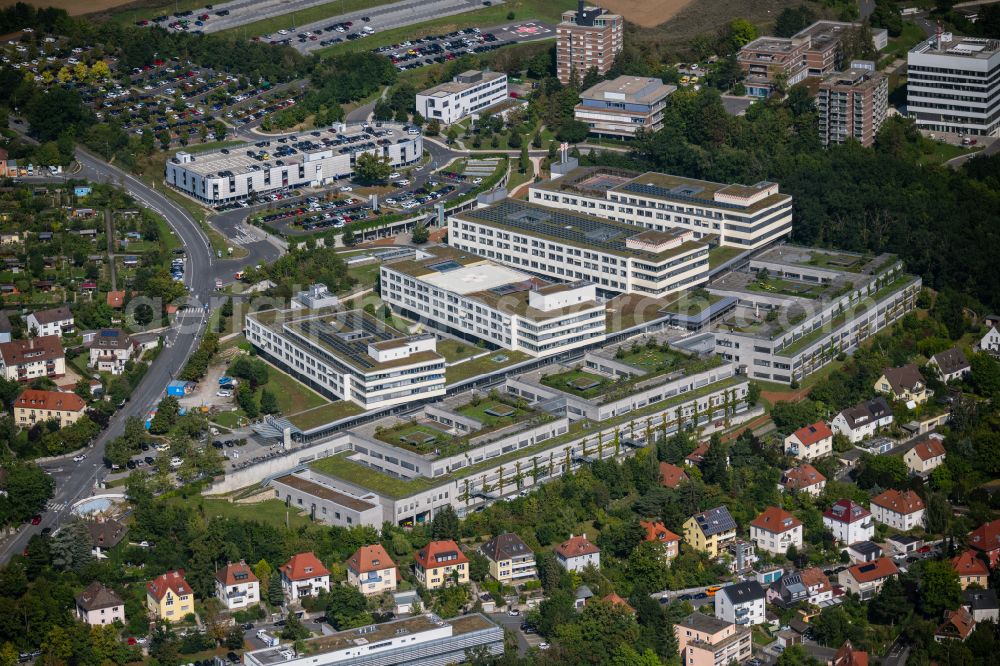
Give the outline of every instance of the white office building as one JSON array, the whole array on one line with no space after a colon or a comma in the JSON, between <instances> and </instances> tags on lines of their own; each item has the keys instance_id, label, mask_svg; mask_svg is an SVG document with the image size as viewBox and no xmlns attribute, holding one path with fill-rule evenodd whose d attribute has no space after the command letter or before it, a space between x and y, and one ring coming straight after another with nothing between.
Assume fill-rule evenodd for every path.
<instances>
[{"instance_id":1,"label":"white office building","mask_svg":"<svg viewBox=\"0 0 1000 666\"><path fill-rule=\"evenodd\" d=\"M507 75L501 72L487 72L475 70L469 70L454 77L452 81L440 84L416 94L416 111L427 119L436 119L445 124L455 123L476 112L485 109L506 99L508 95L508 86Z\"/></svg>"},{"instance_id":2,"label":"white office building","mask_svg":"<svg viewBox=\"0 0 1000 666\"><path fill-rule=\"evenodd\" d=\"M394 262L381 266L380 287L383 300L401 314L468 339L474 344L480 340L507 349L523 351L533 356L548 356L602 340L605 335L605 306L597 300L595 285L588 282L574 283L550 283L517 270L470 253L446 247L435 247L426 252L418 251L419 259Z\"/></svg>"},{"instance_id":3,"label":"white office building","mask_svg":"<svg viewBox=\"0 0 1000 666\"><path fill-rule=\"evenodd\" d=\"M487 208L480 208L453 214L449 219L448 241L452 246L534 274L565 281L590 281L603 293L633 293L662 297L707 283L708 277L708 257L709 243L696 240L693 232L678 228L642 230L632 225L568 211L557 203L543 205L508 199Z\"/></svg>"},{"instance_id":4,"label":"white office building","mask_svg":"<svg viewBox=\"0 0 1000 666\"><path fill-rule=\"evenodd\" d=\"M583 167L571 170L561 177L529 186L529 202L596 216L660 231L680 229L691 231L696 239L711 236L718 236L717 244L755 250L790 234L792 227L792 196L779 192L779 184L763 181L754 185L722 184L654 172L638 173L603 167Z\"/></svg>"},{"instance_id":5,"label":"white office building","mask_svg":"<svg viewBox=\"0 0 1000 666\"><path fill-rule=\"evenodd\" d=\"M247 314L244 334L260 355L282 367L311 387L332 398L352 401L368 410L443 395L445 391L445 359L436 352L436 337L430 334L407 336L361 311L326 313L300 309L296 310L270 310Z\"/></svg>"},{"instance_id":6,"label":"white office building","mask_svg":"<svg viewBox=\"0 0 1000 666\"><path fill-rule=\"evenodd\" d=\"M1000 128L1000 38L953 37L950 33L940 33L920 43L908 52L907 114L924 130L982 136L997 136Z\"/></svg>"},{"instance_id":7,"label":"white office building","mask_svg":"<svg viewBox=\"0 0 1000 666\"><path fill-rule=\"evenodd\" d=\"M165 181L168 185L200 201L213 204L242 200L258 195L295 187L324 185L353 175L356 158L364 153L387 157L394 168L416 163L422 155L422 135L411 134L400 125L385 123L381 128L339 124L332 128L299 135L288 135L203 153L179 152L166 163Z\"/></svg>"}]
</instances>

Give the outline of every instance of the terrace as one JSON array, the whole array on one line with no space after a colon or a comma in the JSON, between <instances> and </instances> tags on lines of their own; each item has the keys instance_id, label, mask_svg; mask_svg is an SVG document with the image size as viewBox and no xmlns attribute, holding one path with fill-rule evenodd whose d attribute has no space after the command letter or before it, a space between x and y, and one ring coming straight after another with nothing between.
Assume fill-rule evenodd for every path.
<instances>
[{"instance_id":1,"label":"terrace","mask_svg":"<svg viewBox=\"0 0 1000 666\"><path fill-rule=\"evenodd\" d=\"M722 365L722 360L714 355L703 357L685 354L672 348L667 344L651 340L643 345L635 344L630 347L622 346L617 349L613 360L635 369L635 373L614 377L582 368L573 368L562 372L541 376L541 384L587 400L595 399L598 404L606 404L622 398L637 390L642 390L687 375L704 371Z\"/></svg>"},{"instance_id":2,"label":"terrace","mask_svg":"<svg viewBox=\"0 0 1000 666\"><path fill-rule=\"evenodd\" d=\"M531 409L523 402L501 395L492 395L487 398L474 397L466 403L453 407L445 407L445 410L478 422L481 426L469 432L460 432L454 428L426 416L418 420L402 420L388 427L377 423L373 435L375 439L421 455L431 456L435 459L456 455L496 439L513 431L552 420L551 415Z\"/></svg>"}]
</instances>

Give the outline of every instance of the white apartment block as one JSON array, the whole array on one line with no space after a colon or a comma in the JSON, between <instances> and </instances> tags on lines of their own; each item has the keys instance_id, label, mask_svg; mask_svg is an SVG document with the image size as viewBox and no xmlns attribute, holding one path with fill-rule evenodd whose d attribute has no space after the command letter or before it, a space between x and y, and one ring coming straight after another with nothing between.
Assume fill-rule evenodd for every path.
<instances>
[{"instance_id":1,"label":"white apartment block","mask_svg":"<svg viewBox=\"0 0 1000 666\"><path fill-rule=\"evenodd\" d=\"M507 349L522 351L533 356L552 355L602 340L605 336L605 306L597 300L596 289L592 283L551 284L510 267L453 248L437 247L417 255L427 258L384 264L381 268L380 285L382 299L396 311L406 316L469 339L473 345L479 340Z\"/></svg>"},{"instance_id":2,"label":"white apartment block","mask_svg":"<svg viewBox=\"0 0 1000 666\"><path fill-rule=\"evenodd\" d=\"M658 78L630 76L620 76L615 79L601 82L580 93L581 101L574 109L574 119L587 124L593 134L623 137L633 137L640 128L651 133L663 128L663 113L667 97L676 90L676 86L668 85Z\"/></svg>"},{"instance_id":3,"label":"white apartment block","mask_svg":"<svg viewBox=\"0 0 1000 666\"><path fill-rule=\"evenodd\" d=\"M715 612L715 617L720 620L740 625L751 626L764 623L766 619L766 591L755 579L724 587L717 592L714 598Z\"/></svg>"},{"instance_id":4,"label":"white apartment block","mask_svg":"<svg viewBox=\"0 0 1000 666\"><path fill-rule=\"evenodd\" d=\"M320 313L315 310L269 310L248 314L245 325L246 338L262 356L282 367L311 387L330 397L352 401L368 410L441 395L445 393L445 359L436 352L436 337L431 334L406 336L361 311Z\"/></svg>"},{"instance_id":5,"label":"white apartment block","mask_svg":"<svg viewBox=\"0 0 1000 666\"><path fill-rule=\"evenodd\" d=\"M416 110L426 119L436 119L445 124L455 123L470 115L500 102L508 97L508 83L506 74L499 72L487 72L475 70L469 70L454 77L452 81L443 83L418 93L416 97Z\"/></svg>"},{"instance_id":6,"label":"white apartment block","mask_svg":"<svg viewBox=\"0 0 1000 666\"><path fill-rule=\"evenodd\" d=\"M803 544L803 527L801 522L790 513L777 507L771 506L751 522L750 531L750 540L756 543L757 547L771 554L784 555L790 546L800 549Z\"/></svg>"},{"instance_id":7,"label":"white apartment block","mask_svg":"<svg viewBox=\"0 0 1000 666\"><path fill-rule=\"evenodd\" d=\"M912 490L901 491L890 489L872 498L871 503L871 511L875 520L892 528L902 531L907 531L924 525L925 506L923 500Z\"/></svg>"},{"instance_id":8,"label":"white apartment block","mask_svg":"<svg viewBox=\"0 0 1000 666\"><path fill-rule=\"evenodd\" d=\"M299 135L288 135L203 153L179 152L166 163L165 181L168 185L200 201L212 204L243 200L253 196L296 187L324 185L353 175L356 158L364 153L387 157L393 167L402 167L419 161L422 153L422 135L410 134L399 124L384 123L382 127L372 127L337 125L332 128Z\"/></svg>"},{"instance_id":9,"label":"white apartment block","mask_svg":"<svg viewBox=\"0 0 1000 666\"><path fill-rule=\"evenodd\" d=\"M661 231L684 229L694 233L696 239L717 235L719 244L748 250L762 247L790 234L792 227L792 196L780 193L777 183L761 182L754 185L724 184L653 172L642 173L597 167L573 169L559 178L530 185L528 201Z\"/></svg>"},{"instance_id":10,"label":"white apartment block","mask_svg":"<svg viewBox=\"0 0 1000 666\"><path fill-rule=\"evenodd\" d=\"M449 217L449 245L531 273L565 281L590 281L603 293L635 293L661 297L702 285L708 281L708 244L696 240L692 232L677 228L667 230L639 229L632 225L567 211L556 202L545 206L508 198L492 206L454 214Z\"/></svg>"},{"instance_id":11,"label":"white apartment block","mask_svg":"<svg viewBox=\"0 0 1000 666\"><path fill-rule=\"evenodd\" d=\"M875 528L870 511L852 501L844 499L838 501L823 514L823 525L830 530L837 541L847 545L863 541L873 540Z\"/></svg>"},{"instance_id":12,"label":"white apartment block","mask_svg":"<svg viewBox=\"0 0 1000 666\"><path fill-rule=\"evenodd\" d=\"M74 317L66 305L52 309L34 312L25 317L26 328L31 336L60 336L73 332L74 324Z\"/></svg>"},{"instance_id":13,"label":"white apartment block","mask_svg":"<svg viewBox=\"0 0 1000 666\"><path fill-rule=\"evenodd\" d=\"M996 38L953 37L950 33L940 33L936 36L929 38L911 49L908 54L907 112L920 129L980 136L996 136L1000 131L1000 86L996 82L1000 74L1000 41Z\"/></svg>"}]
</instances>

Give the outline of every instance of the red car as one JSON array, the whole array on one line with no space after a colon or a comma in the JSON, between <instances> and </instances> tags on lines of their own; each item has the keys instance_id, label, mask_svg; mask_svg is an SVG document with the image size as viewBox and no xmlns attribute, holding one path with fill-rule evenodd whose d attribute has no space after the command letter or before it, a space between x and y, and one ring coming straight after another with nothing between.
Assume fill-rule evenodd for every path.
<instances>
[{"instance_id":1,"label":"red car","mask_svg":"<svg viewBox=\"0 0 1000 666\"><path fill-rule=\"evenodd\" d=\"M129 637L127 640L127 644L131 646L137 645L137 639L133 637Z\"/></svg>"},{"instance_id":2,"label":"red car","mask_svg":"<svg viewBox=\"0 0 1000 666\"><path fill-rule=\"evenodd\" d=\"M917 550L919 553L924 554L929 553L931 550L931 546L927 545L926 545Z\"/></svg>"},{"instance_id":3,"label":"red car","mask_svg":"<svg viewBox=\"0 0 1000 666\"><path fill-rule=\"evenodd\" d=\"M39 513L39 515L35 515L30 521L32 525L38 525L42 522L42 517Z\"/></svg>"}]
</instances>

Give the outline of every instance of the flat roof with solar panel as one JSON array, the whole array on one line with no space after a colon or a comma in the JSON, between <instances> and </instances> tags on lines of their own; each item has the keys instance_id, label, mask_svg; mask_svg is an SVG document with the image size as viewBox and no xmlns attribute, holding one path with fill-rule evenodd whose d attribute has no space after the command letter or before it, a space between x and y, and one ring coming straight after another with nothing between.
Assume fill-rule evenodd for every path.
<instances>
[{"instance_id":1,"label":"flat roof with solar panel","mask_svg":"<svg viewBox=\"0 0 1000 666\"><path fill-rule=\"evenodd\" d=\"M506 199L492 206L453 214L455 218L485 223L494 227L584 248L601 250L610 254L652 261L658 261L706 246L698 241L687 241L661 252L652 252L627 246L627 240L642 233L636 226L596 217L545 207L514 199Z\"/></svg>"}]
</instances>

